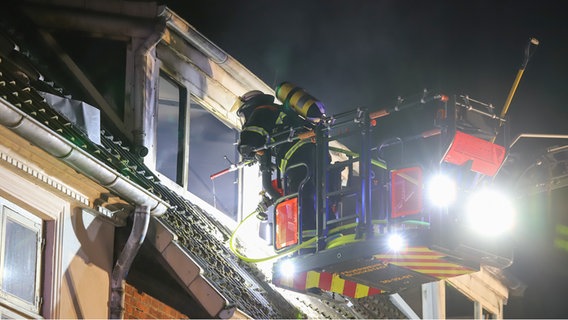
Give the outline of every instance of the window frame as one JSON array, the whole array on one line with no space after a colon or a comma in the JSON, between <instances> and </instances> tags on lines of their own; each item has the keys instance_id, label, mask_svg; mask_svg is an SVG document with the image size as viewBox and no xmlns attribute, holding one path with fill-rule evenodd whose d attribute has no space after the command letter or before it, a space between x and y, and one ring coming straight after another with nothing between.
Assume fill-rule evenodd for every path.
<instances>
[{"instance_id":1,"label":"window frame","mask_svg":"<svg viewBox=\"0 0 568 320\"><path fill-rule=\"evenodd\" d=\"M8 200L0 196L0 230L2 230L0 241L0 274L4 275L4 263L6 255L6 249L4 238L6 225L6 221L10 219L15 222L34 232L36 236L36 245L35 277L34 282L35 286L33 304L9 292L4 291L2 288L3 277L0 277L0 301L2 305L19 309L39 315L42 307L42 296L43 288L41 283L43 268L44 229L44 221L39 217ZM4 208L8 208L11 212L7 212Z\"/></svg>"},{"instance_id":2,"label":"window frame","mask_svg":"<svg viewBox=\"0 0 568 320\"><path fill-rule=\"evenodd\" d=\"M158 142L158 127L160 124L158 120L160 109L160 84L163 78L178 88L179 108L179 113L178 132L180 131L183 133L179 136L178 147L177 145L178 151L176 159L176 178L174 182L187 189L189 172L186 168L189 166L189 130L189 109L188 105L189 99L188 89L179 81L178 81L171 75L161 68L158 77L157 92L156 97L157 101L156 106L156 133L155 142L156 148L156 164L157 166L159 149ZM159 172L157 167L155 171Z\"/></svg>"},{"instance_id":3,"label":"window frame","mask_svg":"<svg viewBox=\"0 0 568 320\"><path fill-rule=\"evenodd\" d=\"M191 198L200 198L189 190L190 168L190 159L192 144L190 135L191 129L191 108L193 104L197 105L202 108L218 121L229 129L235 132L235 136L238 137L238 130L219 118L211 109L207 104L205 100L196 95L195 88L188 80L181 76L168 71L167 65L161 60L158 80L156 86L157 90L156 97L156 117L154 130L153 128L155 145L154 155L155 171L159 177L167 179L166 184L183 193L188 193ZM177 166L177 177L175 182L163 173L159 171L158 166L159 147L157 141L159 122L157 118L159 113L160 104L160 83L164 78L178 87L180 94L180 118L179 125L185 125L177 130L183 131L183 140L179 141L178 149L183 149L182 156L178 155ZM233 219L240 221L243 214L243 192L242 169L235 174L239 184L234 188L235 198L235 207L237 212L233 214L223 212L205 199L200 199L201 205L207 204L205 209L216 211ZM235 161L236 162L241 161L239 156ZM227 168L231 163L227 162ZM236 149L235 145L235 154L237 154Z\"/></svg>"}]
</instances>

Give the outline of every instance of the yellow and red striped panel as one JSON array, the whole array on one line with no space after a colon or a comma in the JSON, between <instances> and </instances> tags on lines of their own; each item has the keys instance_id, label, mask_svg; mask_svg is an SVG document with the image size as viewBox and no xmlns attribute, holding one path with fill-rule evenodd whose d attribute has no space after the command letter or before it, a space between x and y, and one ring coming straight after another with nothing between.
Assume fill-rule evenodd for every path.
<instances>
[{"instance_id":1,"label":"yellow and red striped panel","mask_svg":"<svg viewBox=\"0 0 568 320\"><path fill-rule=\"evenodd\" d=\"M304 292L308 289L313 288L319 288L325 291L333 292L354 298L360 298L382 293L381 290L351 281L343 279L336 273L309 271L294 275L294 277L283 277L278 279L274 279L274 283L278 286L302 292Z\"/></svg>"},{"instance_id":2,"label":"yellow and red striped panel","mask_svg":"<svg viewBox=\"0 0 568 320\"><path fill-rule=\"evenodd\" d=\"M448 261L443 259L444 255L431 250L426 247L409 247L401 252L377 255L373 256L377 259L400 267L407 268L417 272L441 279L449 278L477 271Z\"/></svg>"}]
</instances>

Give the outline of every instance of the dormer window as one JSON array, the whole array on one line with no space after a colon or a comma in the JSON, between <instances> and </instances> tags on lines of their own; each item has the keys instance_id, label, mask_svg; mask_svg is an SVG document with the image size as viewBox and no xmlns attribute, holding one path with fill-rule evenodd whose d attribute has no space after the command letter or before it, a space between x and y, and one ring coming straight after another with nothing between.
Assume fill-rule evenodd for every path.
<instances>
[{"instance_id":1,"label":"dormer window","mask_svg":"<svg viewBox=\"0 0 568 320\"><path fill-rule=\"evenodd\" d=\"M211 174L228 167L239 160L235 144L238 134L236 130L229 127L212 114L190 95L188 100L187 89L167 74L161 73L158 86L159 91L158 96L156 134L156 170L161 174L209 204L232 218L236 218L238 211L238 171L230 172L214 180L210 179Z\"/></svg>"}]
</instances>

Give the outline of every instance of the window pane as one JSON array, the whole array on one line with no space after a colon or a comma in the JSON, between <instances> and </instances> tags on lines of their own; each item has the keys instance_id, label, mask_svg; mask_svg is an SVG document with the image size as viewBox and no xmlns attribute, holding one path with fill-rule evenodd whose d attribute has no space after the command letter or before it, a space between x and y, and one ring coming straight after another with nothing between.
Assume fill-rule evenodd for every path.
<instances>
[{"instance_id":1,"label":"window pane","mask_svg":"<svg viewBox=\"0 0 568 320\"><path fill-rule=\"evenodd\" d=\"M180 161L183 157L183 151L180 147L183 140L184 132L183 128L179 125L183 123L183 111L180 105L180 87L164 76L160 76L159 87L159 99L157 115L157 137L156 144L157 150L156 167L157 171L163 174L171 180L181 184L182 182L180 169L181 165Z\"/></svg>"},{"instance_id":2,"label":"window pane","mask_svg":"<svg viewBox=\"0 0 568 320\"><path fill-rule=\"evenodd\" d=\"M227 126L198 104L192 103L190 107L190 138L189 161L189 175L188 190L234 219L236 219L238 208L237 194L238 186L237 182L238 176L238 171L234 171L221 176L213 180L210 179L210 175L230 166L229 160L234 163L239 159L235 143L237 136L237 131Z\"/></svg>"},{"instance_id":3,"label":"window pane","mask_svg":"<svg viewBox=\"0 0 568 320\"><path fill-rule=\"evenodd\" d=\"M29 229L8 217L5 221L5 234L4 238L5 244L5 252L2 279L2 290L18 297L34 305L36 269L37 241L37 232ZM7 207L6 210L11 211Z\"/></svg>"}]
</instances>

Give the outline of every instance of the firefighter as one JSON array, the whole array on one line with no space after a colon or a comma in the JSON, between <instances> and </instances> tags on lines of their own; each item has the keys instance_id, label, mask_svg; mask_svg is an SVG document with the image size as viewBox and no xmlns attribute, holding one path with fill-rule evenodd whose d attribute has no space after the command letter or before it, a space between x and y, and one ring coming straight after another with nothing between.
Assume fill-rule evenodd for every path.
<instances>
[{"instance_id":1,"label":"firefighter","mask_svg":"<svg viewBox=\"0 0 568 320\"><path fill-rule=\"evenodd\" d=\"M298 140L277 145L267 150L255 151L267 144L274 133L285 131L291 127L296 128L303 126L308 127L313 126L310 122L301 117L294 111L274 102L274 96L255 90L246 93L237 99L233 108L241 119L242 127L238 144L238 150L244 159L264 158L266 162L260 161L262 172L273 172L266 166L272 166L277 168L282 188L282 194L275 194L263 173L263 189L273 198L279 196L284 196L299 192L299 197L302 214L302 224L304 230L313 229L315 225L315 187L313 174L315 159L315 144L309 140ZM275 163L265 164L274 156ZM267 219L265 213L258 218Z\"/></svg>"}]
</instances>

